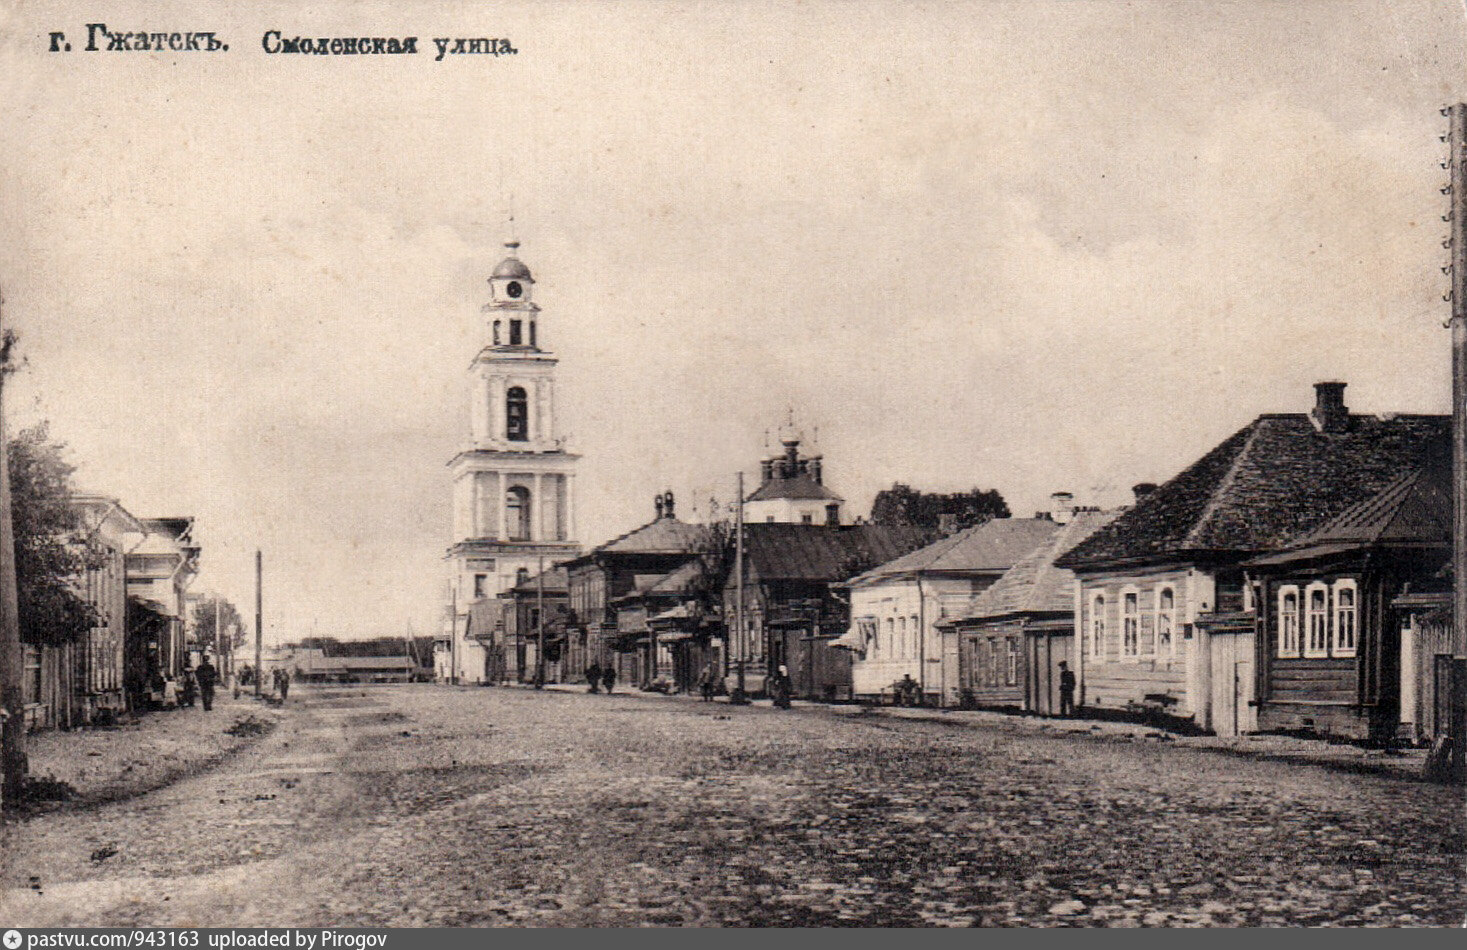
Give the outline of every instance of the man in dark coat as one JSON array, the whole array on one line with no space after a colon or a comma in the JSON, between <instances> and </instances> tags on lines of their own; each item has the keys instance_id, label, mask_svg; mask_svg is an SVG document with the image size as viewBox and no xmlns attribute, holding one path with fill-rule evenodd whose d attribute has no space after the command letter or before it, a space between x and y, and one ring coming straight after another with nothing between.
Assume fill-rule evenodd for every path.
<instances>
[{"instance_id":1,"label":"man in dark coat","mask_svg":"<svg viewBox=\"0 0 1467 950\"><path fill-rule=\"evenodd\" d=\"M1069 669L1066 661L1060 661L1058 665L1060 670L1059 690L1060 694L1060 716L1069 718L1074 715L1075 709L1076 675Z\"/></svg>"},{"instance_id":2,"label":"man in dark coat","mask_svg":"<svg viewBox=\"0 0 1467 950\"><path fill-rule=\"evenodd\" d=\"M218 675L217 670L206 655L195 671L195 677L197 682L204 711L210 711L212 708Z\"/></svg>"},{"instance_id":3,"label":"man in dark coat","mask_svg":"<svg viewBox=\"0 0 1467 950\"><path fill-rule=\"evenodd\" d=\"M585 671L586 678L589 685L589 692L598 694L602 671L598 663L592 662Z\"/></svg>"},{"instance_id":4,"label":"man in dark coat","mask_svg":"<svg viewBox=\"0 0 1467 950\"><path fill-rule=\"evenodd\" d=\"M613 690L616 679L616 673L614 664L609 664L604 669L602 675L602 679L606 693L611 694Z\"/></svg>"}]
</instances>

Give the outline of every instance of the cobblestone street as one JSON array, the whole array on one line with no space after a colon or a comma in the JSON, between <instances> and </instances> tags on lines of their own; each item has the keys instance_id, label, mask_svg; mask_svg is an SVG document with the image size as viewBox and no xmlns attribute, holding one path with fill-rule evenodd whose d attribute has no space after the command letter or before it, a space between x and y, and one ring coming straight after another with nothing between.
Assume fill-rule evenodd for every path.
<instances>
[{"instance_id":1,"label":"cobblestone street","mask_svg":"<svg viewBox=\"0 0 1467 950\"><path fill-rule=\"evenodd\" d=\"M1021 723L950 724L807 706L789 712L643 697L423 686L299 691L275 733L209 772L128 800L36 816L7 828L0 920L5 926L904 925L1460 924L1467 909L1461 792L1399 778L1348 773L1121 738L1040 732Z\"/></svg>"}]
</instances>

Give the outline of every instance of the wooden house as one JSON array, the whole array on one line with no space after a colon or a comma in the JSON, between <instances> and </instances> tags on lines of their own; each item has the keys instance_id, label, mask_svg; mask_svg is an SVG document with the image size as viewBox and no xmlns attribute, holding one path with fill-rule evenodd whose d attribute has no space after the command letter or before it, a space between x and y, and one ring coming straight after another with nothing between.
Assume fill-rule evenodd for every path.
<instances>
[{"instance_id":1,"label":"wooden house","mask_svg":"<svg viewBox=\"0 0 1467 950\"><path fill-rule=\"evenodd\" d=\"M853 643L853 686L856 696L875 700L891 694L896 683L909 676L929 703L952 700L952 691L942 688L942 641L936 624L966 608L972 600L1058 531L1058 524L1047 514L1038 517L991 519L865 571L845 582L859 639Z\"/></svg>"},{"instance_id":2,"label":"wooden house","mask_svg":"<svg viewBox=\"0 0 1467 950\"><path fill-rule=\"evenodd\" d=\"M1038 546L974 599L970 606L938 624L943 640L943 705L1019 709L1044 715L1059 714L1059 662L1073 664L1075 574L1055 565L1055 560L1115 517L1118 511L1073 510L1072 514Z\"/></svg>"},{"instance_id":3,"label":"wooden house","mask_svg":"<svg viewBox=\"0 0 1467 950\"><path fill-rule=\"evenodd\" d=\"M1286 550L1252 560L1245 565L1255 582L1258 728L1263 731L1303 732L1377 741L1394 740L1403 721L1403 692L1424 678L1415 658L1429 651L1433 660L1440 649L1419 650L1418 643L1402 643L1402 625L1414 630L1409 591L1438 581L1451 550L1452 501L1450 460L1444 457L1407 469L1380 491L1296 540ZM1412 709L1406 722L1420 721L1419 710Z\"/></svg>"},{"instance_id":4,"label":"wooden house","mask_svg":"<svg viewBox=\"0 0 1467 950\"><path fill-rule=\"evenodd\" d=\"M767 673L786 665L795 697L819 699L847 699L852 698L851 651L833 645L851 624L847 602L835 596L832 588L871 565L888 562L922 545L929 535L920 528L868 525L793 524L776 522L745 524L743 610L739 610L737 574L731 570L724 586L723 616L729 628L727 686L731 693L738 687L741 669L745 691L760 693Z\"/></svg>"},{"instance_id":5,"label":"wooden house","mask_svg":"<svg viewBox=\"0 0 1467 950\"><path fill-rule=\"evenodd\" d=\"M565 563L569 607L563 664L567 681L584 681L584 670L593 663L602 667L613 666L621 683L641 683L645 662L642 656L644 629L620 629L616 601L643 585L649 585L683 565L706 554L716 540L709 526L685 523L676 519L671 492L656 497L656 519Z\"/></svg>"},{"instance_id":6,"label":"wooden house","mask_svg":"<svg viewBox=\"0 0 1467 950\"><path fill-rule=\"evenodd\" d=\"M1138 498L1135 505L1055 562L1077 573L1080 702L1095 709L1166 714L1222 734L1251 731L1256 689L1253 601L1244 581L1244 562L1284 549L1290 542L1382 490L1407 467L1422 462L1449 437L1449 417L1416 415L1376 416L1349 412L1343 401L1344 382L1316 384L1316 405L1310 413L1261 415L1168 482Z\"/></svg>"}]
</instances>

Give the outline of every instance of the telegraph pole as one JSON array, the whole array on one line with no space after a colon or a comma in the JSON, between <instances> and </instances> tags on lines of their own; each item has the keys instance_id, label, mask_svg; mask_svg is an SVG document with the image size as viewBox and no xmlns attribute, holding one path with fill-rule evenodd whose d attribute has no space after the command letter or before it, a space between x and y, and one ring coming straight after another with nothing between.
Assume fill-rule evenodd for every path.
<instances>
[{"instance_id":1,"label":"telegraph pole","mask_svg":"<svg viewBox=\"0 0 1467 950\"><path fill-rule=\"evenodd\" d=\"M743 472L739 471L737 475L735 577L736 598L734 614L735 630L730 642L737 645L737 680L735 689L729 701L735 704L748 704L745 679L745 661L748 650L747 634L744 621L744 536L743 521L744 487Z\"/></svg>"},{"instance_id":2,"label":"telegraph pole","mask_svg":"<svg viewBox=\"0 0 1467 950\"><path fill-rule=\"evenodd\" d=\"M535 682L535 689L542 689L545 681L545 650L544 627L544 558L542 554L538 560L537 595L537 668Z\"/></svg>"},{"instance_id":3,"label":"telegraph pole","mask_svg":"<svg viewBox=\"0 0 1467 950\"><path fill-rule=\"evenodd\" d=\"M9 374L11 342L0 318L0 708L0 773L0 802L7 798L13 801L19 798L27 771L23 677L23 659L19 628L14 539L6 436L3 412L3 388L5 376Z\"/></svg>"},{"instance_id":4,"label":"telegraph pole","mask_svg":"<svg viewBox=\"0 0 1467 950\"><path fill-rule=\"evenodd\" d=\"M1449 117L1450 221L1451 320L1453 399L1452 443L1454 508L1453 531L1453 663L1450 735L1452 743L1452 774L1459 779L1467 775L1467 103L1458 103L1446 110Z\"/></svg>"},{"instance_id":5,"label":"telegraph pole","mask_svg":"<svg viewBox=\"0 0 1467 950\"><path fill-rule=\"evenodd\" d=\"M257 699L261 696L263 675L262 666L262 643L263 635L262 612L262 551L257 549L255 559L255 659L254 694Z\"/></svg>"}]
</instances>

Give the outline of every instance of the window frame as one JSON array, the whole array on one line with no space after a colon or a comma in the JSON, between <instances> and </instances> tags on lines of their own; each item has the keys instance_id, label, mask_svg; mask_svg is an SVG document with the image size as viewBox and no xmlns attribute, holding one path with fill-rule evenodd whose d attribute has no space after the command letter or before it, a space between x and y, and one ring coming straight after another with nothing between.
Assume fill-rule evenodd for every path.
<instances>
[{"instance_id":1,"label":"window frame","mask_svg":"<svg viewBox=\"0 0 1467 950\"><path fill-rule=\"evenodd\" d=\"M530 441L530 417L528 391L522 386L514 385L505 389L505 441L526 442Z\"/></svg>"},{"instance_id":2,"label":"window frame","mask_svg":"<svg viewBox=\"0 0 1467 950\"><path fill-rule=\"evenodd\" d=\"M1140 659L1140 606L1139 589L1132 585L1127 585L1121 589L1119 602L1120 616L1120 645L1122 659Z\"/></svg>"},{"instance_id":3,"label":"window frame","mask_svg":"<svg viewBox=\"0 0 1467 950\"><path fill-rule=\"evenodd\" d=\"M1353 578L1344 577L1336 580L1332 586L1332 600L1330 614L1329 647L1330 655L1345 658L1357 656L1360 634L1360 599L1358 582ZM1348 609L1351 631L1351 643L1347 648L1340 645L1341 620L1348 610L1341 605L1340 593L1347 590L1351 595L1351 603Z\"/></svg>"},{"instance_id":4,"label":"window frame","mask_svg":"<svg viewBox=\"0 0 1467 950\"><path fill-rule=\"evenodd\" d=\"M1089 623L1092 657L1097 660L1103 661L1105 656L1105 625L1106 597L1104 591L1097 591L1090 597L1090 612Z\"/></svg>"},{"instance_id":5,"label":"window frame","mask_svg":"<svg viewBox=\"0 0 1467 950\"><path fill-rule=\"evenodd\" d=\"M1155 617L1153 635L1155 656L1174 656L1176 651L1176 589L1174 584L1168 582L1157 585L1155 591L1155 600L1153 611ZM1171 601L1170 606L1164 609L1162 603L1163 595L1170 595ZM1162 640L1163 628L1166 632L1166 647L1163 651ZM1165 629L1163 625L1163 616L1166 620Z\"/></svg>"},{"instance_id":6,"label":"window frame","mask_svg":"<svg viewBox=\"0 0 1467 950\"><path fill-rule=\"evenodd\" d=\"M1303 600L1300 589L1297 584L1289 584L1278 587L1276 599L1277 620L1276 625L1277 632L1276 655L1281 658L1297 658L1303 655L1304 632L1303 613ZM1292 618L1292 636L1285 636L1289 632L1285 626L1285 617ZM1286 599L1291 596L1294 600L1294 606L1291 611L1285 605Z\"/></svg>"},{"instance_id":7,"label":"window frame","mask_svg":"<svg viewBox=\"0 0 1467 950\"><path fill-rule=\"evenodd\" d=\"M1306 658L1328 658L1331 633L1331 616L1329 586L1322 581L1316 581L1309 584L1304 590L1302 601L1303 622L1301 631L1302 639L1302 656ZM1322 606L1317 613L1313 607L1313 600L1316 593L1324 597ZM1320 644L1316 647L1313 642L1317 617L1318 623Z\"/></svg>"}]
</instances>

